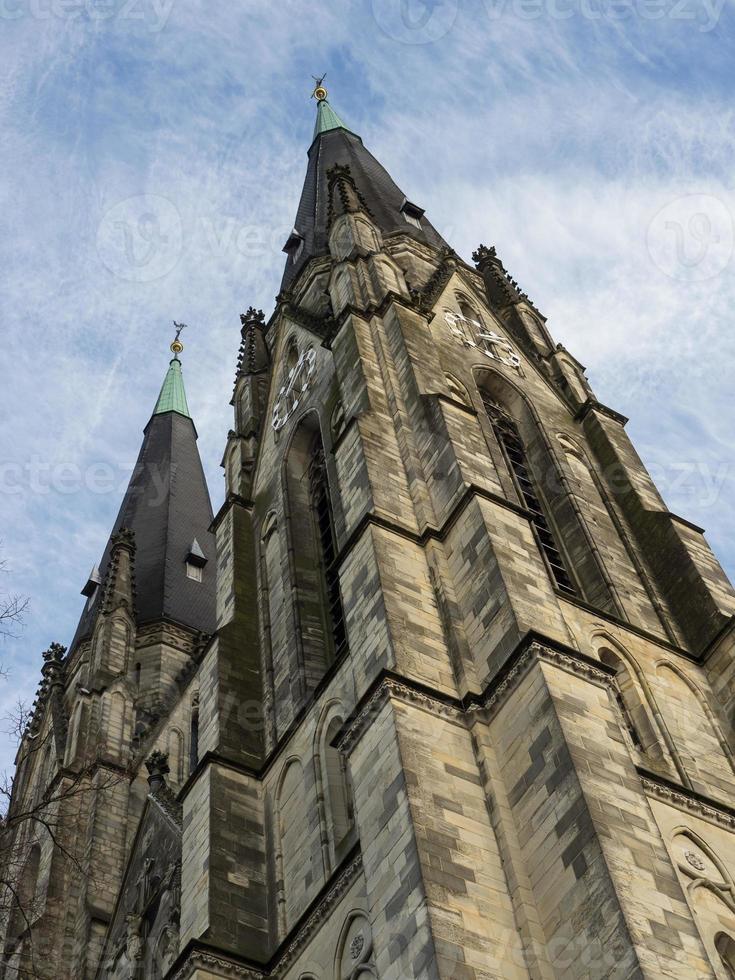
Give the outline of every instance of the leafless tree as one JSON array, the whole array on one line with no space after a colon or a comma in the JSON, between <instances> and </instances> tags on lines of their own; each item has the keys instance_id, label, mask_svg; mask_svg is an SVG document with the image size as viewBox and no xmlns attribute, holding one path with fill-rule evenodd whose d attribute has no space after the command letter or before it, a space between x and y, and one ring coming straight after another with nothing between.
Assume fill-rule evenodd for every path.
<instances>
[{"instance_id":1,"label":"leafless tree","mask_svg":"<svg viewBox=\"0 0 735 980\"><path fill-rule=\"evenodd\" d=\"M0 591L0 637L9 638L17 636L17 628L23 624L24 616L29 604L29 598L17 594ZM0 575L7 574L7 560L0 556ZM0 548L3 544L0 540Z\"/></svg>"}]
</instances>

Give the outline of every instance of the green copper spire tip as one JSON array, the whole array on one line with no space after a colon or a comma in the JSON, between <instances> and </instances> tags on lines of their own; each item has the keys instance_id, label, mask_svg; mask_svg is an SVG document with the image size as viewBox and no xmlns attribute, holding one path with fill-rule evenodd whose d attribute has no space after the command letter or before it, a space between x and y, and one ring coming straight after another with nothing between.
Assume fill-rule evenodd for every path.
<instances>
[{"instance_id":1,"label":"green copper spire tip","mask_svg":"<svg viewBox=\"0 0 735 980\"><path fill-rule=\"evenodd\" d=\"M319 135L328 131L341 128L349 131L338 115L332 108L328 101L328 92L323 84L326 73L319 77L312 76L316 84L311 96L317 100L317 112L312 142Z\"/></svg>"},{"instance_id":2,"label":"green copper spire tip","mask_svg":"<svg viewBox=\"0 0 735 980\"><path fill-rule=\"evenodd\" d=\"M186 417L191 418L189 411L184 387L181 364L176 355L170 362L153 414L161 414L171 411L176 412Z\"/></svg>"},{"instance_id":3,"label":"green copper spire tip","mask_svg":"<svg viewBox=\"0 0 735 980\"><path fill-rule=\"evenodd\" d=\"M317 107L317 113L313 137L314 139L320 134L332 130L340 128L348 129L326 99L318 100Z\"/></svg>"}]
</instances>

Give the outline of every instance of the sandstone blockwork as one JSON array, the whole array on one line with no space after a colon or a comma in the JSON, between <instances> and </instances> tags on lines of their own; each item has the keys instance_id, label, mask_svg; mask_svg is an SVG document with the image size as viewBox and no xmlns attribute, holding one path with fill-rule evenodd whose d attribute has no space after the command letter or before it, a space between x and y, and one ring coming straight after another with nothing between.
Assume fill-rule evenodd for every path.
<instances>
[{"instance_id":1,"label":"sandstone blockwork","mask_svg":"<svg viewBox=\"0 0 735 980\"><path fill-rule=\"evenodd\" d=\"M71 646L46 652L37 706L21 745L12 803L3 831L2 977L71 980L282 978L286 980L440 980L735 977L735 594L698 528L668 510L626 435L625 418L596 399L579 361L551 339L544 318L490 249L481 245L470 265L453 252L339 119L316 134L281 293L270 320L252 308L243 316L232 429L224 453L226 500L213 522L216 541L181 553L191 587L211 572L213 625L167 614L141 622L141 531L113 536L105 568L89 589L87 625Z\"/></svg>"}]
</instances>

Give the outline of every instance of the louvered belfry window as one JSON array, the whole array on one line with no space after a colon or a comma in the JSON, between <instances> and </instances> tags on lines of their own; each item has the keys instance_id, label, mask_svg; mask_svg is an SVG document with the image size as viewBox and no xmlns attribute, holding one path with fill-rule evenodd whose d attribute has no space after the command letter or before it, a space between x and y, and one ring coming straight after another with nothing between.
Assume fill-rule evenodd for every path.
<instances>
[{"instance_id":1,"label":"louvered belfry window","mask_svg":"<svg viewBox=\"0 0 735 980\"><path fill-rule=\"evenodd\" d=\"M325 590L327 599L329 619L333 638L335 659L339 657L347 648L347 640L342 602L340 592L338 570L336 564L336 544L324 453L321 443L319 441L312 452L308 473L311 499L315 520L315 527L321 552Z\"/></svg>"},{"instance_id":2,"label":"louvered belfry window","mask_svg":"<svg viewBox=\"0 0 735 980\"><path fill-rule=\"evenodd\" d=\"M577 596L577 590L567 570L565 563L543 506L535 488L523 440L515 420L486 393L482 392L483 402L486 412L505 455L526 509L530 512L533 531L539 548L544 556L559 590L567 595Z\"/></svg>"}]
</instances>

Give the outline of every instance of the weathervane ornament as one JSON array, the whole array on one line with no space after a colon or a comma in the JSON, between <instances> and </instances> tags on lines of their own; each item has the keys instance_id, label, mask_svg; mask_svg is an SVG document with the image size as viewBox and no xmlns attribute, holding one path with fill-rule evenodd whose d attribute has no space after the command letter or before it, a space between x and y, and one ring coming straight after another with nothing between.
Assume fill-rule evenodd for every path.
<instances>
[{"instance_id":1,"label":"weathervane ornament","mask_svg":"<svg viewBox=\"0 0 735 980\"><path fill-rule=\"evenodd\" d=\"M317 99L317 101L324 101L327 99L328 93L326 89L323 85L324 80L327 74L325 73L319 77L311 75L315 82L315 87L312 93L312 97Z\"/></svg>"},{"instance_id":2,"label":"weathervane ornament","mask_svg":"<svg viewBox=\"0 0 735 980\"><path fill-rule=\"evenodd\" d=\"M183 343L179 339L181 331L188 326L184 323L179 323L172 321L175 328L175 340L170 344L170 349L176 359L178 359L178 355L183 351L184 347Z\"/></svg>"}]
</instances>

